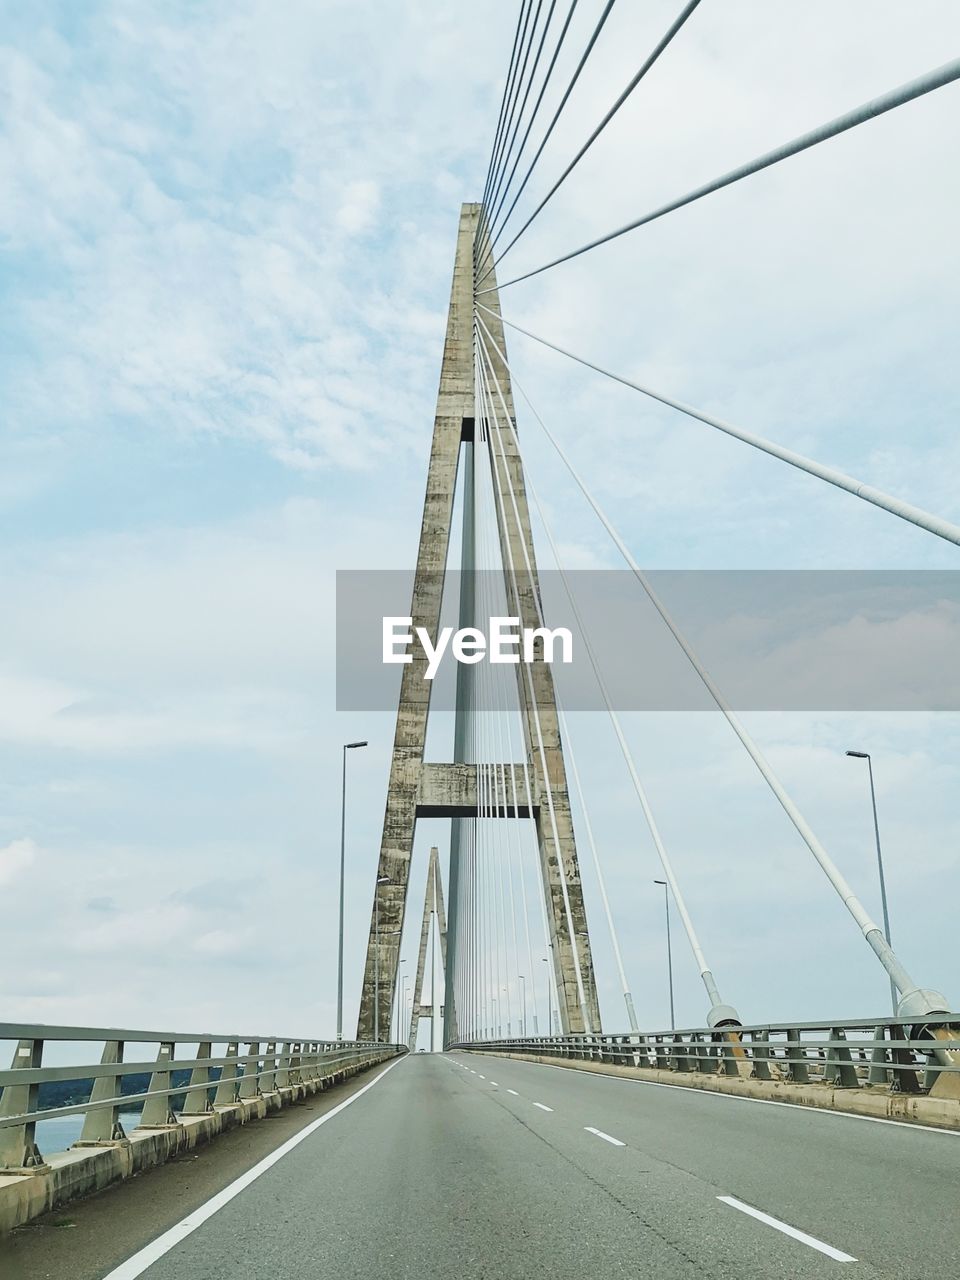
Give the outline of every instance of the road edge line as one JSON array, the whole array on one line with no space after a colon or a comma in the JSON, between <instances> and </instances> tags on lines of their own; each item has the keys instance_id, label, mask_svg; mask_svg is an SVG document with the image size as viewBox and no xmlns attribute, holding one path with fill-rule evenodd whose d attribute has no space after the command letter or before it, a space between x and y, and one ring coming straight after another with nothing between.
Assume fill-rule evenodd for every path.
<instances>
[{"instance_id":1,"label":"road edge line","mask_svg":"<svg viewBox=\"0 0 960 1280\"><path fill-rule=\"evenodd\" d=\"M104 1276L101 1280L135 1280L157 1261L168 1253L291 1151L325 1124L370 1090L404 1059L406 1054L389 1063L376 1077L339 1104L300 1131L215 1195Z\"/></svg>"}]
</instances>

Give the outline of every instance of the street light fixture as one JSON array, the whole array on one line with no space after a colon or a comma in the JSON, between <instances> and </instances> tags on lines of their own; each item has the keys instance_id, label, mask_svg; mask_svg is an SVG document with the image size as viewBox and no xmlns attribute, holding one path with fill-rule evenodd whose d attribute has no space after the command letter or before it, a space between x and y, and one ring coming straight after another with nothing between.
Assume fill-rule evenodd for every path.
<instances>
[{"instance_id":1,"label":"street light fixture","mask_svg":"<svg viewBox=\"0 0 960 1280\"><path fill-rule=\"evenodd\" d=\"M345 814L346 792L346 754L348 750L367 747L367 740L343 744L342 755L341 837L340 863L339 900L338 984L337 1009L337 1042L342 1041L343 1009L343 969L344 947L344 894L345 872Z\"/></svg>"},{"instance_id":2,"label":"street light fixture","mask_svg":"<svg viewBox=\"0 0 960 1280\"><path fill-rule=\"evenodd\" d=\"M375 898L374 953L374 1042L379 1043L379 944L380 940L379 917L379 890L381 885L390 883L389 877L379 875L376 880Z\"/></svg>"},{"instance_id":3,"label":"street light fixture","mask_svg":"<svg viewBox=\"0 0 960 1280\"><path fill-rule=\"evenodd\" d=\"M845 754L849 757L867 760L869 779L877 856L880 891L883 917L884 934L887 944L891 946L891 935L883 864L879 828L871 754L865 752L849 750ZM891 977L890 982L891 999L894 1016L898 1013L898 995L896 986Z\"/></svg>"},{"instance_id":4,"label":"street light fixture","mask_svg":"<svg viewBox=\"0 0 960 1280\"><path fill-rule=\"evenodd\" d=\"M670 1007L670 1018L671 1030L675 1030L674 986L673 982L672 953L670 925L669 895L667 881L654 879L654 884L663 885L666 916L666 933L668 968L668 976Z\"/></svg>"}]
</instances>

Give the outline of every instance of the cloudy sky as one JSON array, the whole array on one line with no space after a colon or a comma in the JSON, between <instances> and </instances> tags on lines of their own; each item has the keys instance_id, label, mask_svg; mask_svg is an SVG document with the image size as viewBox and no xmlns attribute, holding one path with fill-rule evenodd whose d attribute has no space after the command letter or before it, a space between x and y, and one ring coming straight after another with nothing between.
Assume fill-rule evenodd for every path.
<instances>
[{"instance_id":1,"label":"cloudy sky","mask_svg":"<svg viewBox=\"0 0 960 1280\"><path fill-rule=\"evenodd\" d=\"M0 883L7 962L0 971L4 1019L322 1034L334 1026L340 742L367 736L371 748L351 758L347 981L348 1027L356 1004L393 726L389 714L335 712L334 571L345 568L403 569L413 564L459 205L480 196L516 17L515 0L460 7L427 0L208 0L7 3L0 47L0 373L4 389L0 436ZM956 343L957 89L954 85L566 265L503 291L504 314L563 345L957 521ZM957 55L960 15L950 2L707 0L552 204L505 260L502 277L528 270L759 153ZM512 336L516 373L645 567L673 569L954 569L955 548ZM885 977L743 752L715 714L630 715L631 740L725 997L750 1019L871 1015L885 1009ZM845 747L874 752L896 947L919 980L960 1000L954 912L958 882L960 718L949 713L759 713L746 719L821 837L874 912L878 910L866 776ZM642 1025L666 1022L662 913L652 849L608 727L588 713L571 718ZM620 1L529 190L542 194L672 20L679 0ZM562 537L568 567L617 567L616 553L520 407L528 467ZM607 1025L624 1022L593 882L585 871ZM700 1024L705 1008L693 966L677 942L678 1020ZM602 5L579 4L556 83L566 79ZM442 823L421 825L408 930L416 929L428 844L448 839Z\"/></svg>"}]
</instances>

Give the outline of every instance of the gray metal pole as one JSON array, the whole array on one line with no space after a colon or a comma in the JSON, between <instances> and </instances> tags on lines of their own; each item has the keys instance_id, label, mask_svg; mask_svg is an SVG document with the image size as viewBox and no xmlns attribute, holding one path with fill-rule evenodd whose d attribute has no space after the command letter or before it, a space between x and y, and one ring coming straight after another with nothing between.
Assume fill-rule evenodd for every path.
<instances>
[{"instance_id":1,"label":"gray metal pole","mask_svg":"<svg viewBox=\"0 0 960 1280\"><path fill-rule=\"evenodd\" d=\"M430 1053L436 1053L436 929L435 925L436 915L435 911L431 911L430 916Z\"/></svg>"},{"instance_id":2,"label":"gray metal pole","mask_svg":"<svg viewBox=\"0 0 960 1280\"><path fill-rule=\"evenodd\" d=\"M382 885L391 883L387 876L378 876L375 883L374 935L375 943L374 966L374 1041L379 1043L380 1039L379 1030L379 944L380 940L379 919L379 892Z\"/></svg>"},{"instance_id":3,"label":"gray metal pole","mask_svg":"<svg viewBox=\"0 0 960 1280\"><path fill-rule=\"evenodd\" d=\"M342 750L341 837L340 860L339 898L338 972L336 1037L338 1042L342 1041L343 1015L343 970L344 948L344 892L345 870L345 810L346 788L346 743Z\"/></svg>"},{"instance_id":4,"label":"gray metal pole","mask_svg":"<svg viewBox=\"0 0 960 1280\"><path fill-rule=\"evenodd\" d=\"M374 967L374 1041L379 1043L379 880L375 887L375 944Z\"/></svg>"},{"instance_id":5,"label":"gray metal pole","mask_svg":"<svg viewBox=\"0 0 960 1280\"><path fill-rule=\"evenodd\" d=\"M358 741L344 744L342 750L341 836L340 861L338 950L337 1040L342 1042L343 1004L344 919L345 869L345 812L346 790L346 750L367 747L367 741Z\"/></svg>"},{"instance_id":6,"label":"gray metal pole","mask_svg":"<svg viewBox=\"0 0 960 1280\"><path fill-rule=\"evenodd\" d=\"M525 1038L526 1032L526 984L525 975L518 974L521 985L521 997L522 1001L521 1010L521 1036Z\"/></svg>"},{"instance_id":7,"label":"gray metal pole","mask_svg":"<svg viewBox=\"0 0 960 1280\"><path fill-rule=\"evenodd\" d=\"M669 891L667 881L655 880L654 883L663 886L665 903L667 956L668 964L668 978L670 1013L670 1022L671 1030L675 1030L675 1017L674 988L672 962L672 951L670 918Z\"/></svg>"},{"instance_id":8,"label":"gray metal pole","mask_svg":"<svg viewBox=\"0 0 960 1280\"><path fill-rule=\"evenodd\" d=\"M868 753L867 758L878 865L878 873L881 898L884 933L888 946L892 946L891 933L883 861L879 828L872 759ZM895 1016L898 1008L898 995L896 987L891 977L890 984L892 1009Z\"/></svg>"},{"instance_id":9,"label":"gray metal pole","mask_svg":"<svg viewBox=\"0 0 960 1280\"><path fill-rule=\"evenodd\" d=\"M402 1017L401 976L405 980L405 975L401 975L400 969L407 961L402 959L398 963L397 980L394 993L394 1002L397 1007L396 1028L396 1043L400 1043L400 1037Z\"/></svg>"},{"instance_id":10,"label":"gray metal pole","mask_svg":"<svg viewBox=\"0 0 960 1280\"><path fill-rule=\"evenodd\" d=\"M891 934L879 826L871 755L865 752L847 751L847 755L854 758L863 758L867 760L878 867L884 934L887 945L892 948ZM892 1007L895 1017L898 1011L898 995L895 983L891 977L890 984Z\"/></svg>"}]
</instances>

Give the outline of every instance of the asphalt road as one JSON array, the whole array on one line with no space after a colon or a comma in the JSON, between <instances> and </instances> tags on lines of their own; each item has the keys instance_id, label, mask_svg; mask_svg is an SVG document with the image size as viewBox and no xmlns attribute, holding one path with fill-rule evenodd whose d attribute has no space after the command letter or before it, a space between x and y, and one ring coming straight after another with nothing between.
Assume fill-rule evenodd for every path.
<instances>
[{"instance_id":1,"label":"asphalt road","mask_svg":"<svg viewBox=\"0 0 960 1280\"><path fill-rule=\"evenodd\" d=\"M960 1276L960 1136L476 1055L413 1055L370 1077L348 1102L315 1128L226 1202L207 1207L118 1269L100 1272L113 1280L253 1280L265 1276L349 1280L354 1277L582 1280L585 1275L654 1277L811 1278L837 1274L904 1279Z\"/></svg>"}]
</instances>

